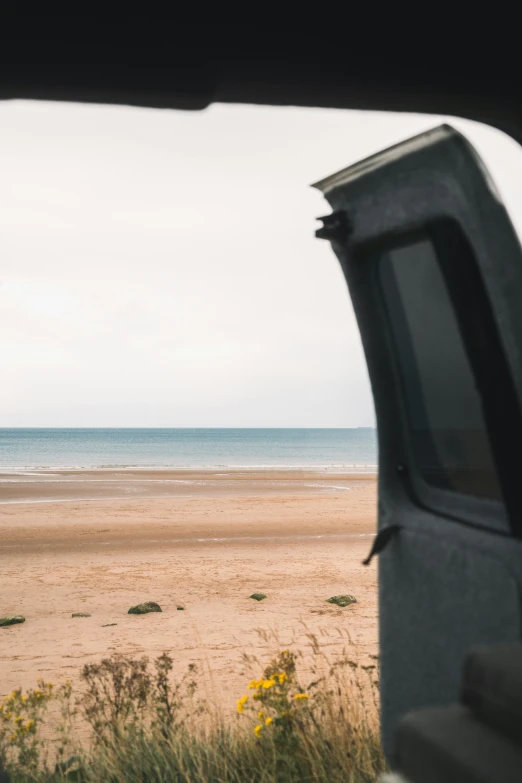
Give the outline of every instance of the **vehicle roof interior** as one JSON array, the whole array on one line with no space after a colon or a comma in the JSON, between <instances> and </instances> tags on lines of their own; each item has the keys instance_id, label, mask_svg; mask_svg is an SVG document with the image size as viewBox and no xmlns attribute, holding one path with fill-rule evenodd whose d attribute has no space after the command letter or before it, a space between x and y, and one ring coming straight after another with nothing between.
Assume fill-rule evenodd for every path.
<instances>
[{"instance_id":1,"label":"vehicle roof interior","mask_svg":"<svg viewBox=\"0 0 522 783\"><path fill-rule=\"evenodd\" d=\"M1 39L0 99L21 98L116 103L165 108L202 109L213 102L249 103L418 112L460 115L495 125L522 141L521 80L517 52L506 43L493 57L493 42L489 36L487 49L476 28L460 36L454 18L442 37L434 33L432 22L417 39L406 25L386 26L386 39L375 30L348 26L329 12L305 29L279 20L268 29L256 24L181 24L177 21L140 16L111 19L82 15L5 16Z\"/></svg>"}]
</instances>

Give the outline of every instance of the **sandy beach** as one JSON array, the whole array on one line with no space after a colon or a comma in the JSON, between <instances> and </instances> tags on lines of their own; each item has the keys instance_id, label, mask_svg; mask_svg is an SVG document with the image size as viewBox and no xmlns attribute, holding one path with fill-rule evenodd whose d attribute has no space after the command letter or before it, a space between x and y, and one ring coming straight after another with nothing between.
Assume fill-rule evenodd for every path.
<instances>
[{"instance_id":1,"label":"sandy beach","mask_svg":"<svg viewBox=\"0 0 522 783\"><path fill-rule=\"evenodd\" d=\"M232 702L244 690L245 676L242 654L254 654L264 661L282 645L305 649L309 632L318 635L327 653L335 658L351 639L354 651L362 660L377 653L376 565L365 567L361 564L371 545L376 525L376 476L321 471L275 470L237 471L48 471L3 475L0 484L0 554L2 561L2 589L0 615L24 614L26 623L0 629L0 695L18 686L31 687L39 677L58 683L67 678L77 680L82 665L115 652L153 657L167 649L175 660L176 672L183 673L190 662L204 662L215 681L227 680L227 699ZM149 600L159 602L164 612L142 616L127 615L130 605ZM345 593L355 594L358 603L342 609L325 602L328 597ZM259 604L248 597L257 590L268 597ZM71 618L73 612L89 612L90 618ZM270 639L260 636L258 629L270 632Z\"/></svg>"}]
</instances>

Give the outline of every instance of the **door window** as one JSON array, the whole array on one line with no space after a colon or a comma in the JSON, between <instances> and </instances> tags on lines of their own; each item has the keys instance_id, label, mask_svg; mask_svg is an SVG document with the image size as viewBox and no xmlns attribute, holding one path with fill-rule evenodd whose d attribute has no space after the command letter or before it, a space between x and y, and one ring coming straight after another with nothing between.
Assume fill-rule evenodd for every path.
<instances>
[{"instance_id":1,"label":"door window","mask_svg":"<svg viewBox=\"0 0 522 783\"><path fill-rule=\"evenodd\" d=\"M406 399L414 456L417 468L424 480L436 488L497 500L501 500L501 491L490 445L480 398L449 294L431 239L425 235L388 251L381 257L379 267L380 279L388 312Z\"/></svg>"}]
</instances>

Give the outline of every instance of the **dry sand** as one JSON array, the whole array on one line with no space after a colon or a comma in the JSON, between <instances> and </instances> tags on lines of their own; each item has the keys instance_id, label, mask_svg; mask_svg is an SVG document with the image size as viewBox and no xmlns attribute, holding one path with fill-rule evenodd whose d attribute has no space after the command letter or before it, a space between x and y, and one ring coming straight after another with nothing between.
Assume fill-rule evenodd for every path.
<instances>
[{"instance_id":1,"label":"dry sand","mask_svg":"<svg viewBox=\"0 0 522 783\"><path fill-rule=\"evenodd\" d=\"M67 678L77 680L81 666L114 652L153 656L169 650L180 675L191 661L201 661L210 668L215 682L226 682L226 699L233 701L244 691L246 675L241 654L254 654L264 661L281 646L307 647L307 632L318 634L324 649L335 659L350 638L361 660L377 653L376 567L360 564L371 546L376 522L376 477L290 471L219 472L211 471L48 472L31 476L10 476L0 487L0 555L2 564L0 615L24 614L26 623L0 629L0 695L18 686L31 687L39 677L58 683ZM130 605L149 600L158 601L164 613L135 616L126 614ZM342 609L325 602L328 596L352 592L359 603ZM269 597L259 604L248 597L259 590ZM89 618L71 618L72 612L89 612ZM263 639L256 629L271 631L272 639Z\"/></svg>"}]
</instances>

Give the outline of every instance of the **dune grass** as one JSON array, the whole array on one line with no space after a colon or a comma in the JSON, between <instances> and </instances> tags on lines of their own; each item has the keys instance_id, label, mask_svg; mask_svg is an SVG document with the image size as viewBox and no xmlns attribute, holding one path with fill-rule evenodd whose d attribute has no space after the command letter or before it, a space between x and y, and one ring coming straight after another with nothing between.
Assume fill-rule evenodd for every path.
<instances>
[{"instance_id":1,"label":"dune grass","mask_svg":"<svg viewBox=\"0 0 522 783\"><path fill-rule=\"evenodd\" d=\"M0 764L8 781L69 781L121 783L155 782L204 783L289 783L311 781L334 783L369 783L386 769L379 742L377 700L377 664L362 666L345 653L334 661L328 660L316 638L310 635L311 656L284 649L262 668L257 660L245 657L245 661L259 676L245 683L244 693L238 695L236 716L226 715L222 708L198 696L202 675L193 663L180 680L172 677L173 660L166 652L153 661L116 656L83 667L80 688L76 694L70 683L58 687L40 681L37 688L25 692L15 691L0 704Z\"/></svg>"}]
</instances>

